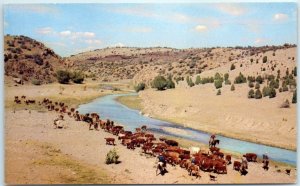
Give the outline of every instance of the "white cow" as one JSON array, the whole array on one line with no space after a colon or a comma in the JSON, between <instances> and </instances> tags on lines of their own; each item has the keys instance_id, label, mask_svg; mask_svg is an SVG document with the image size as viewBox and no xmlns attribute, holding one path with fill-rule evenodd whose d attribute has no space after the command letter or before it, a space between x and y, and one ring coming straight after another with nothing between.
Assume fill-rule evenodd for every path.
<instances>
[{"instance_id":1,"label":"white cow","mask_svg":"<svg viewBox=\"0 0 300 186\"><path fill-rule=\"evenodd\" d=\"M189 148L190 152L190 154L195 154L199 152L200 152L200 147L195 147L193 146Z\"/></svg>"}]
</instances>

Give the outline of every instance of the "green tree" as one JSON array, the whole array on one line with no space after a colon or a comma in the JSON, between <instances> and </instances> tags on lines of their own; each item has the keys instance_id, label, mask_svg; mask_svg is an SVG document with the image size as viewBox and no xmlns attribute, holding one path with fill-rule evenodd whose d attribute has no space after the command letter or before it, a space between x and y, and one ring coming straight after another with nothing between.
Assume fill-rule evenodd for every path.
<instances>
[{"instance_id":1,"label":"green tree","mask_svg":"<svg viewBox=\"0 0 300 186\"><path fill-rule=\"evenodd\" d=\"M233 83L231 86L231 91L234 91L235 89L235 87Z\"/></svg>"},{"instance_id":2,"label":"green tree","mask_svg":"<svg viewBox=\"0 0 300 186\"><path fill-rule=\"evenodd\" d=\"M271 87L273 88L270 88L270 91L269 98L273 98L276 97L276 92L275 88Z\"/></svg>"},{"instance_id":3,"label":"green tree","mask_svg":"<svg viewBox=\"0 0 300 186\"><path fill-rule=\"evenodd\" d=\"M196 77L196 79L195 84L198 85L201 83L201 79L199 75Z\"/></svg>"},{"instance_id":4,"label":"green tree","mask_svg":"<svg viewBox=\"0 0 300 186\"><path fill-rule=\"evenodd\" d=\"M153 88L157 88L157 90L165 90L165 89L167 85L167 81L164 77L159 75L160 76L156 76L154 80L152 82L152 86Z\"/></svg>"},{"instance_id":5,"label":"green tree","mask_svg":"<svg viewBox=\"0 0 300 186\"><path fill-rule=\"evenodd\" d=\"M262 94L260 90L261 89L257 89L255 92L255 99L261 99L262 98Z\"/></svg>"},{"instance_id":6,"label":"green tree","mask_svg":"<svg viewBox=\"0 0 300 186\"><path fill-rule=\"evenodd\" d=\"M230 70L234 70L235 69L235 65L233 63L230 68Z\"/></svg>"},{"instance_id":7,"label":"green tree","mask_svg":"<svg viewBox=\"0 0 300 186\"><path fill-rule=\"evenodd\" d=\"M173 81L171 76L168 76L167 81L166 89L167 87L167 89L171 89L175 88L175 84L174 81Z\"/></svg>"},{"instance_id":8,"label":"green tree","mask_svg":"<svg viewBox=\"0 0 300 186\"><path fill-rule=\"evenodd\" d=\"M249 89L251 90L248 92L248 98L254 98L255 96L254 90L253 89Z\"/></svg>"},{"instance_id":9,"label":"green tree","mask_svg":"<svg viewBox=\"0 0 300 186\"><path fill-rule=\"evenodd\" d=\"M73 82L77 84L81 84L84 80L84 74L82 72L78 71L74 71L73 73L70 73L70 78Z\"/></svg>"},{"instance_id":10,"label":"green tree","mask_svg":"<svg viewBox=\"0 0 300 186\"><path fill-rule=\"evenodd\" d=\"M224 75L224 80L227 81L229 77L229 75L230 74L226 73Z\"/></svg>"},{"instance_id":11,"label":"green tree","mask_svg":"<svg viewBox=\"0 0 300 186\"><path fill-rule=\"evenodd\" d=\"M56 73L56 77L59 83L64 84L68 84L70 79L70 72L66 70L58 70Z\"/></svg>"},{"instance_id":12,"label":"green tree","mask_svg":"<svg viewBox=\"0 0 300 186\"><path fill-rule=\"evenodd\" d=\"M296 89L293 93L292 102L293 103L297 103L297 91Z\"/></svg>"},{"instance_id":13,"label":"green tree","mask_svg":"<svg viewBox=\"0 0 300 186\"><path fill-rule=\"evenodd\" d=\"M267 61L267 56L264 56L263 59L263 63L266 63Z\"/></svg>"},{"instance_id":14,"label":"green tree","mask_svg":"<svg viewBox=\"0 0 300 186\"><path fill-rule=\"evenodd\" d=\"M139 83L138 85L134 87L135 91L138 92L144 90L146 86L145 83Z\"/></svg>"},{"instance_id":15,"label":"green tree","mask_svg":"<svg viewBox=\"0 0 300 186\"><path fill-rule=\"evenodd\" d=\"M264 83L263 82L263 77L262 79L261 75L260 75L256 77L256 82L258 82L260 84Z\"/></svg>"}]
</instances>

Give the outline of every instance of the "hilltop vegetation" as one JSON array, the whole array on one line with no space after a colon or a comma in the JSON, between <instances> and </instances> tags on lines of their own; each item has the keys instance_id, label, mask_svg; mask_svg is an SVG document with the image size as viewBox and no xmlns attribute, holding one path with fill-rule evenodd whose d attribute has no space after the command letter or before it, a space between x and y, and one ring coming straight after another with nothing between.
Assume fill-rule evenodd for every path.
<instances>
[{"instance_id":1,"label":"hilltop vegetation","mask_svg":"<svg viewBox=\"0 0 300 186\"><path fill-rule=\"evenodd\" d=\"M51 83L56 81L55 75L55 71L64 67L64 60L53 51L52 49L48 48L42 43L28 37L24 36L10 36L8 35L4 37L4 68L6 76L10 76L15 78L19 78L26 82L32 82L35 84Z\"/></svg>"}]
</instances>

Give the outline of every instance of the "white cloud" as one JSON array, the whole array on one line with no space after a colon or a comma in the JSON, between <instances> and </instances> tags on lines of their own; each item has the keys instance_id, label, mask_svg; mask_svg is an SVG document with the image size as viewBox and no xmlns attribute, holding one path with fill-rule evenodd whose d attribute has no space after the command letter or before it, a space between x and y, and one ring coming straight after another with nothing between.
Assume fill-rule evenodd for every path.
<instances>
[{"instance_id":1,"label":"white cloud","mask_svg":"<svg viewBox=\"0 0 300 186\"><path fill-rule=\"evenodd\" d=\"M265 38L258 38L253 42L257 45L263 45L267 43L265 42L269 41Z\"/></svg>"},{"instance_id":2,"label":"white cloud","mask_svg":"<svg viewBox=\"0 0 300 186\"><path fill-rule=\"evenodd\" d=\"M280 13L278 13L274 15L273 18L275 21L283 21L288 19L288 15L286 14Z\"/></svg>"},{"instance_id":3,"label":"white cloud","mask_svg":"<svg viewBox=\"0 0 300 186\"><path fill-rule=\"evenodd\" d=\"M53 33L53 29L50 27L43 27L45 28L40 28L35 31L39 34L45 35Z\"/></svg>"},{"instance_id":4,"label":"white cloud","mask_svg":"<svg viewBox=\"0 0 300 186\"><path fill-rule=\"evenodd\" d=\"M208 30L207 26L203 25L197 25L194 29L195 31L200 32L204 32Z\"/></svg>"},{"instance_id":5,"label":"white cloud","mask_svg":"<svg viewBox=\"0 0 300 186\"><path fill-rule=\"evenodd\" d=\"M118 42L120 43L117 43L110 46L112 47L125 47L125 44Z\"/></svg>"},{"instance_id":6,"label":"white cloud","mask_svg":"<svg viewBox=\"0 0 300 186\"><path fill-rule=\"evenodd\" d=\"M224 13L235 16L239 16L246 13L247 9L237 4L227 3L218 3L216 6L217 9Z\"/></svg>"},{"instance_id":7,"label":"white cloud","mask_svg":"<svg viewBox=\"0 0 300 186\"><path fill-rule=\"evenodd\" d=\"M94 44L98 45L102 43L100 40L96 39L92 40L94 39L87 39L89 40L85 40L85 44L86 43L91 45Z\"/></svg>"},{"instance_id":8,"label":"white cloud","mask_svg":"<svg viewBox=\"0 0 300 186\"><path fill-rule=\"evenodd\" d=\"M91 32L74 32L67 30L65 31L61 31L59 34L64 37L70 37L71 39L84 38L93 38L95 37L95 33Z\"/></svg>"},{"instance_id":9,"label":"white cloud","mask_svg":"<svg viewBox=\"0 0 300 186\"><path fill-rule=\"evenodd\" d=\"M136 32L145 33L152 32L152 28L146 27L131 27L133 28L125 29L129 32Z\"/></svg>"},{"instance_id":10,"label":"white cloud","mask_svg":"<svg viewBox=\"0 0 300 186\"><path fill-rule=\"evenodd\" d=\"M71 31L67 30L65 31L61 31L59 34L62 36L70 36L71 35Z\"/></svg>"}]
</instances>

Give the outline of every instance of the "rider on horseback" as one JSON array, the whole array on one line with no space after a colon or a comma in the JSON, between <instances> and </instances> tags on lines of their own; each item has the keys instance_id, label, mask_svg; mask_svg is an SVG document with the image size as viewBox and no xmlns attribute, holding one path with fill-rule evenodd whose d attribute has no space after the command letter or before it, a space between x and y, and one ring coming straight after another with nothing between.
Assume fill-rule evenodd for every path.
<instances>
[{"instance_id":1,"label":"rider on horseback","mask_svg":"<svg viewBox=\"0 0 300 186\"><path fill-rule=\"evenodd\" d=\"M213 134L212 134L209 141L209 148L212 147L213 144L215 139L215 135Z\"/></svg>"}]
</instances>

